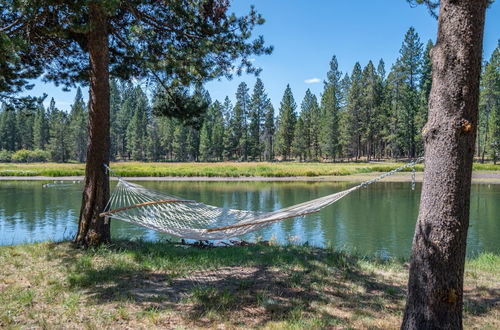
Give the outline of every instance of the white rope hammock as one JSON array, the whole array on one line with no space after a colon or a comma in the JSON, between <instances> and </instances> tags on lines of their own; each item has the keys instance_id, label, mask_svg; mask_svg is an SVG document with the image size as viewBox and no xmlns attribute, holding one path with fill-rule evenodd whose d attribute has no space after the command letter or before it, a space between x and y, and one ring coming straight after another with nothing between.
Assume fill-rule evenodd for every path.
<instances>
[{"instance_id":1,"label":"white rope hammock","mask_svg":"<svg viewBox=\"0 0 500 330\"><path fill-rule=\"evenodd\" d=\"M346 190L271 212L257 212L216 207L147 189L140 185L129 182L118 176L118 183L110 198L108 205L100 216L117 219L138 225L175 236L195 240L220 240L243 235L255 231L279 221L290 218L298 217L317 212L323 208L334 203L354 191L369 185L406 168L412 167L415 172L414 166L424 159L419 157L418 159L368 181L362 183Z\"/></svg>"}]
</instances>

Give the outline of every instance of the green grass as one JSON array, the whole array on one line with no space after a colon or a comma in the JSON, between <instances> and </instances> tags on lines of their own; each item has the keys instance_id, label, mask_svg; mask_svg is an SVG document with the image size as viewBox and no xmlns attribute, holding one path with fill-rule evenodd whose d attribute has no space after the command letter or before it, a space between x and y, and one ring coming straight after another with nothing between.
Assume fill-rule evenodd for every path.
<instances>
[{"instance_id":1,"label":"green grass","mask_svg":"<svg viewBox=\"0 0 500 330\"><path fill-rule=\"evenodd\" d=\"M247 162L243 163L229 162L205 163L156 163L134 162L115 162L110 165L117 175L125 177L194 177L198 176L203 177L286 177L301 176L305 177L328 176L338 176L369 173L374 172L387 172L404 164L391 162L379 163L315 163L281 162L272 163L266 162ZM46 176L50 177L63 176L79 176L84 175L86 165L73 163L62 164L58 163L0 163L0 176ZM486 164L474 164L474 170L483 171L500 171L500 165ZM416 169L421 172L424 166L418 165Z\"/></svg>"},{"instance_id":2,"label":"green grass","mask_svg":"<svg viewBox=\"0 0 500 330\"><path fill-rule=\"evenodd\" d=\"M125 177L164 177L168 176L179 177L249 177L260 176L264 177L317 176L331 175L335 176L375 172L387 172L403 164L398 163L386 163L382 164L362 163L299 163L293 162L271 163L252 162L244 163L227 162L215 163L153 163L131 162L117 162L110 165L117 175ZM0 168L0 176L71 176L84 175L84 164L33 163L29 164L11 163L1 163ZM419 165L418 170L423 169Z\"/></svg>"},{"instance_id":3,"label":"green grass","mask_svg":"<svg viewBox=\"0 0 500 330\"><path fill-rule=\"evenodd\" d=\"M499 164L487 163L482 164L480 163L474 163L473 166L473 170L476 171L499 171L500 169L500 162Z\"/></svg>"},{"instance_id":4,"label":"green grass","mask_svg":"<svg viewBox=\"0 0 500 330\"><path fill-rule=\"evenodd\" d=\"M155 243L118 241L111 245L94 250L77 250L69 243L43 243L4 247L0 248L0 328L250 328L285 329L323 328L390 329L399 327L404 306L407 277L407 263L403 260L383 260L358 256L328 248L322 249L305 246L272 246L262 245L208 249L187 248L167 242ZM465 277L464 327L496 329L500 327L499 306L495 303L500 291L500 256L487 252L467 261Z\"/></svg>"}]
</instances>

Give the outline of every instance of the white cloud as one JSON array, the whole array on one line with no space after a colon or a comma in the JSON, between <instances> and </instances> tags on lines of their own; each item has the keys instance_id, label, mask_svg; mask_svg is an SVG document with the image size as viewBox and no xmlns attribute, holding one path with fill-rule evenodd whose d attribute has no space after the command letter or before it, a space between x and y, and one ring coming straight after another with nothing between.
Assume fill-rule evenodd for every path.
<instances>
[{"instance_id":1,"label":"white cloud","mask_svg":"<svg viewBox=\"0 0 500 330\"><path fill-rule=\"evenodd\" d=\"M303 81L307 84L311 84L320 83L321 81L321 79L317 78L310 78Z\"/></svg>"}]
</instances>

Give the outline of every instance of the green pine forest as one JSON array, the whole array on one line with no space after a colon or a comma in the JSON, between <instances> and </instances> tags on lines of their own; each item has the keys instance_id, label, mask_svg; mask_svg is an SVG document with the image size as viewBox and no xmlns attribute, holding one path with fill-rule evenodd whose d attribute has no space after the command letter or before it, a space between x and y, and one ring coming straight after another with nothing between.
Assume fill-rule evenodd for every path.
<instances>
[{"instance_id":1,"label":"green pine forest","mask_svg":"<svg viewBox=\"0 0 500 330\"><path fill-rule=\"evenodd\" d=\"M149 96L139 83L111 80L111 156L113 160L160 161L265 161L282 160L315 161L367 160L395 158L414 158L424 154L421 132L426 121L427 107L432 81L432 68L429 54L433 46L430 40L424 45L414 28L410 28L405 35L396 61L387 72L385 61L369 62L364 68L357 62L350 73L339 72L336 56L331 59L321 95L315 95L308 89L300 101L287 84L278 109L274 108L266 92L263 81L259 77L253 87L243 82L238 86L234 104L228 96L223 100L213 100L201 85L192 91L192 98L209 106L202 116L183 120L161 116L162 92L160 87ZM35 109L13 109L3 106L0 112L0 162L85 161L87 138L87 108L79 88L70 112L59 110L52 98L48 109L41 104ZM476 149L477 159L496 161L500 156L500 41L491 58L484 62L481 84L480 118Z\"/></svg>"}]
</instances>

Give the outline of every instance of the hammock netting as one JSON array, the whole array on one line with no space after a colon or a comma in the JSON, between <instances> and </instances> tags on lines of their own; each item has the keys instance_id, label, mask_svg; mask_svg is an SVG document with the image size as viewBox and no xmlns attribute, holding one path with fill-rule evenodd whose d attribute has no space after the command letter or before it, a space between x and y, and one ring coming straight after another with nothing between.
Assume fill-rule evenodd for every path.
<instances>
[{"instance_id":1,"label":"hammock netting","mask_svg":"<svg viewBox=\"0 0 500 330\"><path fill-rule=\"evenodd\" d=\"M257 212L216 207L199 202L180 198L175 196L151 190L118 177L118 184L112 193L108 204L101 216L117 219L182 238L198 240L220 240L240 236L260 229L286 219L298 217L317 212L341 199L352 192L369 185L406 168L413 167L424 158L420 158L412 162L370 180L357 185L346 190L271 212Z\"/></svg>"}]
</instances>

